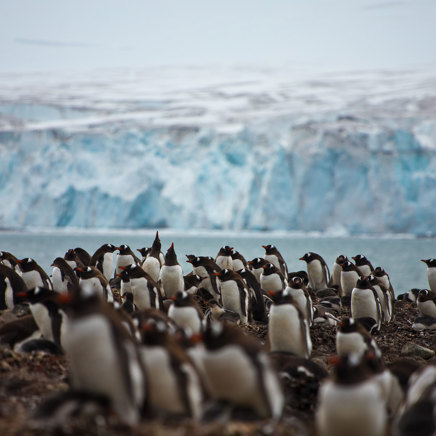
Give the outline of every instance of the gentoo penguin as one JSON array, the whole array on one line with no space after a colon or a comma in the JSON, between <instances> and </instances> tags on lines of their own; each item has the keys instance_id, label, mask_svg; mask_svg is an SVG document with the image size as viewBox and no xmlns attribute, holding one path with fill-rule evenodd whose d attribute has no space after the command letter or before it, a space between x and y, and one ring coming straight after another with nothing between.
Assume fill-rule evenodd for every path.
<instances>
[{"instance_id":1,"label":"gentoo penguin","mask_svg":"<svg viewBox=\"0 0 436 436\"><path fill-rule=\"evenodd\" d=\"M336 334L336 351L339 356L344 356L354 354L360 359L367 350L376 350L377 354L381 354L375 341L364 327L360 323L352 318L345 317L338 324L338 328Z\"/></svg>"},{"instance_id":2,"label":"gentoo penguin","mask_svg":"<svg viewBox=\"0 0 436 436\"><path fill-rule=\"evenodd\" d=\"M164 264L161 269L159 277L164 295L169 298L176 295L177 292L185 290L185 283L182 268L178 262L177 256L174 249L174 243L172 243L165 256Z\"/></svg>"},{"instance_id":3,"label":"gentoo penguin","mask_svg":"<svg viewBox=\"0 0 436 436\"><path fill-rule=\"evenodd\" d=\"M47 288L37 287L26 292L18 294L23 301L28 301L32 315L44 339L51 341L62 351L64 338L66 318L65 311L61 310L57 301L57 293Z\"/></svg>"},{"instance_id":4,"label":"gentoo penguin","mask_svg":"<svg viewBox=\"0 0 436 436\"><path fill-rule=\"evenodd\" d=\"M16 296L18 293L27 291L27 287L26 284L19 274L15 272L15 270L7 266L0 264L0 310L13 309L17 301Z\"/></svg>"},{"instance_id":5,"label":"gentoo penguin","mask_svg":"<svg viewBox=\"0 0 436 436\"><path fill-rule=\"evenodd\" d=\"M52 282L46 273L38 263L33 259L29 258L25 258L21 260L17 260L20 266L22 273L21 275L28 289L31 289L37 287L45 287L53 290Z\"/></svg>"},{"instance_id":6,"label":"gentoo penguin","mask_svg":"<svg viewBox=\"0 0 436 436\"><path fill-rule=\"evenodd\" d=\"M428 316L418 316L415 320L412 325L412 329L417 330L415 331L432 330L436 330L436 318L435 318Z\"/></svg>"},{"instance_id":7,"label":"gentoo penguin","mask_svg":"<svg viewBox=\"0 0 436 436\"><path fill-rule=\"evenodd\" d=\"M121 297L124 301L122 305L121 304L121 309L130 314L137 310L136 305L135 307L133 293L131 292L127 292Z\"/></svg>"},{"instance_id":8,"label":"gentoo penguin","mask_svg":"<svg viewBox=\"0 0 436 436\"><path fill-rule=\"evenodd\" d=\"M331 308L327 308L319 304L314 306L313 317L313 324L317 325L336 326L340 320L337 318L338 312Z\"/></svg>"},{"instance_id":9,"label":"gentoo penguin","mask_svg":"<svg viewBox=\"0 0 436 436\"><path fill-rule=\"evenodd\" d=\"M142 258L140 260L140 264L142 265L151 249L151 247L142 247L144 248L140 248L136 250L141 254Z\"/></svg>"},{"instance_id":10,"label":"gentoo penguin","mask_svg":"<svg viewBox=\"0 0 436 436\"><path fill-rule=\"evenodd\" d=\"M356 266L352 263L350 261L346 260L342 265L341 277L340 294L341 301L343 305L348 306L350 305L351 294L353 289L355 288L357 282L360 277L360 273Z\"/></svg>"},{"instance_id":11,"label":"gentoo penguin","mask_svg":"<svg viewBox=\"0 0 436 436\"><path fill-rule=\"evenodd\" d=\"M373 274L376 279L387 289L390 301L391 306L392 305L394 300L395 300L395 295L393 287L391 282L389 276L384 269L378 266L374 269Z\"/></svg>"},{"instance_id":12,"label":"gentoo penguin","mask_svg":"<svg viewBox=\"0 0 436 436\"><path fill-rule=\"evenodd\" d=\"M19 274L21 274L21 270L19 267L18 260L12 253L5 251L0 251L0 264L8 267L13 269Z\"/></svg>"},{"instance_id":13,"label":"gentoo penguin","mask_svg":"<svg viewBox=\"0 0 436 436\"><path fill-rule=\"evenodd\" d=\"M329 286L335 288L339 290L340 289L341 281L341 276L342 266L345 261L348 260L346 256L342 254L338 256L337 257L333 265L332 274L331 274Z\"/></svg>"},{"instance_id":14,"label":"gentoo penguin","mask_svg":"<svg viewBox=\"0 0 436 436\"><path fill-rule=\"evenodd\" d=\"M130 278L129 269L127 268L123 270L122 270L120 274L115 274L117 275L115 276L120 278L120 297L124 297L127 293L132 293L132 290L130 282Z\"/></svg>"},{"instance_id":15,"label":"gentoo penguin","mask_svg":"<svg viewBox=\"0 0 436 436\"><path fill-rule=\"evenodd\" d=\"M263 272L263 267L269 263L271 263L263 258L257 257L250 261L248 261L248 266L250 270L254 275L259 282L260 282L260 277Z\"/></svg>"},{"instance_id":16,"label":"gentoo penguin","mask_svg":"<svg viewBox=\"0 0 436 436\"><path fill-rule=\"evenodd\" d=\"M79 294L59 294L57 298L68 315L65 333L64 346L71 373L71 380L73 389L82 390L109 398L112 406L121 421L128 425L134 425L138 423L146 398L146 378L145 373L136 342L124 327L117 312L109 305L96 295L86 296Z\"/></svg>"},{"instance_id":17,"label":"gentoo penguin","mask_svg":"<svg viewBox=\"0 0 436 436\"><path fill-rule=\"evenodd\" d=\"M230 322L237 323L241 320L239 314L233 311L223 308L219 303L214 300L210 300L206 303L209 308L206 313L205 316L206 319L211 321Z\"/></svg>"},{"instance_id":18,"label":"gentoo penguin","mask_svg":"<svg viewBox=\"0 0 436 436\"><path fill-rule=\"evenodd\" d=\"M246 284L248 288L250 297L251 305L251 309L253 320L264 323L268 322L267 321L267 317L264 296L259 282L256 278L254 274L248 268L244 268L236 271L243 279Z\"/></svg>"},{"instance_id":19,"label":"gentoo penguin","mask_svg":"<svg viewBox=\"0 0 436 436\"><path fill-rule=\"evenodd\" d=\"M115 273L119 275L121 271L121 267L126 267L130 265L138 265L140 261L132 251L128 245L123 244L119 247L116 248L120 251L116 257L116 269Z\"/></svg>"},{"instance_id":20,"label":"gentoo penguin","mask_svg":"<svg viewBox=\"0 0 436 436\"><path fill-rule=\"evenodd\" d=\"M286 288L286 284L285 277L277 267L270 262L263 267L263 271L260 277L260 284L262 289L267 292L275 292L280 291Z\"/></svg>"},{"instance_id":21,"label":"gentoo penguin","mask_svg":"<svg viewBox=\"0 0 436 436\"><path fill-rule=\"evenodd\" d=\"M227 246L228 245L221 247L215 258L215 263L222 269L233 269L233 262L232 257L233 247Z\"/></svg>"},{"instance_id":22,"label":"gentoo penguin","mask_svg":"<svg viewBox=\"0 0 436 436\"><path fill-rule=\"evenodd\" d=\"M330 275L328 267L325 261L318 253L309 252L299 259L305 261L307 265L307 271L309 278L309 287L316 291L322 289L327 288L330 280Z\"/></svg>"},{"instance_id":23,"label":"gentoo penguin","mask_svg":"<svg viewBox=\"0 0 436 436\"><path fill-rule=\"evenodd\" d=\"M218 278L214 274L215 272L219 272L221 269L211 258L202 256L187 255L187 262L192 264L193 268L193 273L203 278L197 291L203 290L207 292L210 296L210 298L220 301L220 292Z\"/></svg>"},{"instance_id":24,"label":"gentoo penguin","mask_svg":"<svg viewBox=\"0 0 436 436\"><path fill-rule=\"evenodd\" d=\"M295 301L287 290L284 291L272 292L270 294L273 300L270 310L268 326L268 339L271 352L277 351L291 353L293 355L309 359L312 351L312 342L310 336L308 323Z\"/></svg>"},{"instance_id":25,"label":"gentoo penguin","mask_svg":"<svg viewBox=\"0 0 436 436\"><path fill-rule=\"evenodd\" d=\"M233 250L231 255L232 259L232 268L234 271L238 271L247 268L247 262L243 255L237 251Z\"/></svg>"},{"instance_id":26,"label":"gentoo penguin","mask_svg":"<svg viewBox=\"0 0 436 436\"><path fill-rule=\"evenodd\" d=\"M73 270L77 267L81 267L85 266L82 261L78 254L76 253L74 249L70 249L65 253L64 258L65 260L68 264Z\"/></svg>"},{"instance_id":27,"label":"gentoo penguin","mask_svg":"<svg viewBox=\"0 0 436 436\"><path fill-rule=\"evenodd\" d=\"M299 277L294 277L290 282L289 280L287 285L286 290L293 298L295 303L299 308L303 314L309 326L312 325L313 319L313 309L312 300L308 292L303 283L303 280Z\"/></svg>"},{"instance_id":28,"label":"gentoo penguin","mask_svg":"<svg viewBox=\"0 0 436 436\"><path fill-rule=\"evenodd\" d=\"M351 258L355 261L355 264L359 271L361 276L366 277L370 275L374 269L370 261L364 255L360 254L356 255Z\"/></svg>"},{"instance_id":29,"label":"gentoo penguin","mask_svg":"<svg viewBox=\"0 0 436 436\"><path fill-rule=\"evenodd\" d=\"M92 257L90 261L89 266L93 266L97 268L104 276L108 281L112 278L113 274L113 253L119 248L111 244L106 243L96 250Z\"/></svg>"},{"instance_id":30,"label":"gentoo penguin","mask_svg":"<svg viewBox=\"0 0 436 436\"><path fill-rule=\"evenodd\" d=\"M354 355L336 356L330 360L334 365L334 373L332 378L325 381L321 384L318 396L318 401L315 419L317 435L322 436L385 436L387 424L386 404L379 384L372 376L368 376L365 364Z\"/></svg>"},{"instance_id":31,"label":"gentoo penguin","mask_svg":"<svg viewBox=\"0 0 436 436\"><path fill-rule=\"evenodd\" d=\"M25 341L30 338L41 335L38 329L38 327L34 319L33 315L27 315L6 323L0 326L0 344L8 344L14 351L18 351L17 349L23 341ZM25 294L25 291L21 293Z\"/></svg>"},{"instance_id":32,"label":"gentoo penguin","mask_svg":"<svg viewBox=\"0 0 436 436\"><path fill-rule=\"evenodd\" d=\"M303 270L299 270L301 271L289 272L288 271L287 280L289 281L293 279L294 277L298 277L302 280L305 287L307 288L309 285L309 278L307 272Z\"/></svg>"},{"instance_id":33,"label":"gentoo penguin","mask_svg":"<svg viewBox=\"0 0 436 436\"><path fill-rule=\"evenodd\" d=\"M380 302L382 313L382 321L387 323L392 321L393 317L393 299L387 288L374 276L370 275L368 277L371 285L376 292Z\"/></svg>"},{"instance_id":34,"label":"gentoo penguin","mask_svg":"<svg viewBox=\"0 0 436 436\"><path fill-rule=\"evenodd\" d=\"M195 419L201 419L204 396L201 379L190 357L168 332L164 322L151 319L142 325L143 335L141 349L141 357L146 371L148 384L148 395L147 404L152 413L177 416L184 415L191 416Z\"/></svg>"},{"instance_id":35,"label":"gentoo penguin","mask_svg":"<svg viewBox=\"0 0 436 436\"><path fill-rule=\"evenodd\" d=\"M425 263L427 266L427 275L429 286L431 291L436 294L436 259L432 258L430 259L422 259L421 261Z\"/></svg>"},{"instance_id":36,"label":"gentoo penguin","mask_svg":"<svg viewBox=\"0 0 436 436\"><path fill-rule=\"evenodd\" d=\"M129 274L131 290L134 298L134 302L138 309L144 309L152 307L158 309L162 309L162 299L159 285L139 266L135 264L125 267L120 267L126 269Z\"/></svg>"},{"instance_id":37,"label":"gentoo penguin","mask_svg":"<svg viewBox=\"0 0 436 436\"><path fill-rule=\"evenodd\" d=\"M87 296L96 295L108 302L113 302L113 296L112 291L108 282L101 272L97 268L90 266L86 267L78 267L74 270L79 278L79 286L81 290L81 293Z\"/></svg>"},{"instance_id":38,"label":"gentoo penguin","mask_svg":"<svg viewBox=\"0 0 436 436\"><path fill-rule=\"evenodd\" d=\"M353 289L351 297L351 316L356 320L367 318L372 319L379 330L381 322L381 306L376 292L370 283L368 278L363 278L358 280L355 288Z\"/></svg>"},{"instance_id":39,"label":"gentoo penguin","mask_svg":"<svg viewBox=\"0 0 436 436\"><path fill-rule=\"evenodd\" d=\"M250 297L248 287L240 275L231 269L225 269L215 274L219 278L221 285L221 295L223 308L235 312L240 316L240 320L242 324L246 324L251 318L251 312L250 314L251 306Z\"/></svg>"},{"instance_id":40,"label":"gentoo penguin","mask_svg":"<svg viewBox=\"0 0 436 436\"><path fill-rule=\"evenodd\" d=\"M184 291L175 293L177 294L172 297L173 303L168 310L168 315L178 326L186 331L188 335L196 334L200 332L202 323L203 315L201 310L191 295Z\"/></svg>"},{"instance_id":41,"label":"gentoo penguin","mask_svg":"<svg viewBox=\"0 0 436 436\"><path fill-rule=\"evenodd\" d=\"M260 343L253 337L243 333L239 328L228 324L215 323L209 324L204 333L204 348L202 358L202 363L206 376L210 393L213 399L228 401L232 405L251 409L261 418L272 418L276 420L281 417L284 406L284 398L278 377Z\"/></svg>"},{"instance_id":42,"label":"gentoo penguin","mask_svg":"<svg viewBox=\"0 0 436 436\"><path fill-rule=\"evenodd\" d=\"M183 277L184 281L184 290L190 294L190 295L194 295L196 294L201 283L203 279L198 275L191 272Z\"/></svg>"},{"instance_id":43,"label":"gentoo penguin","mask_svg":"<svg viewBox=\"0 0 436 436\"><path fill-rule=\"evenodd\" d=\"M141 265L142 269L156 282L159 280L159 276L161 267L160 255L161 249L161 243L159 238L157 234L152 246L145 259Z\"/></svg>"},{"instance_id":44,"label":"gentoo penguin","mask_svg":"<svg viewBox=\"0 0 436 436\"><path fill-rule=\"evenodd\" d=\"M60 293L67 292L73 292L78 290L79 284L79 279L65 259L58 256L51 265L53 268L52 272L52 276L53 290Z\"/></svg>"},{"instance_id":45,"label":"gentoo penguin","mask_svg":"<svg viewBox=\"0 0 436 436\"><path fill-rule=\"evenodd\" d=\"M416 288L412 288L406 293L405 293L398 295L397 300L409 301L410 302L416 303L418 296L419 293L421 289Z\"/></svg>"},{"instance_id":46,"label":"gentoo penguin","mask_svg":"<svg viewBox=\"0 0 436 436\"><path fill-rule=\"evenodd\" d=\"M74 251L84 266L89 266L91 261L92 256L84 249L80 247L76 247L75 249L74 247Z\"/></svg>"},{"instance_id":47,"label":"gentoo penguin","mask_svg":"<svg viewBox=\"0 0 436 436\"><path fill-rule=\"evenodd\" d=\"M417 306L420 313L424 316L428 316L436 319L436 295L428 290L424 289L419 292L417 302Z\"/></svg>"},{"instance_id":48,"label":"gentoo penguin","mask_svg":"<svg viewBox=\"0 0 436 436\"><path fill-rule=\"evenodd\" d=\"M267 262L271 263L277 267L286 278L288 271L286 263L283 258L283 257L275 245L264 245L262 246L265 250L265 253L264 258Z\"/></svg>"}]
</instances>

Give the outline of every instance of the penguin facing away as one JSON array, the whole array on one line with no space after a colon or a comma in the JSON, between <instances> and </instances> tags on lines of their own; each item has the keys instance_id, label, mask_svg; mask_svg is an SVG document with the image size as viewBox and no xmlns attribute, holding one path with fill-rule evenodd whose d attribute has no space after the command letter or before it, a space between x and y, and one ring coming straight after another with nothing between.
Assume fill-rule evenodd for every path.
<instances>
[{"instance_id":1,"label":"penguin facing away","mask_svg":"<svg viewBox=\"0 0 436 436\"><path fill-rule=\"evenodd\" d=\"M191 295L184 291L180 291L172 298L173 303L168 310L168 315L178 326L186 331L188 335L200 333L202 324L203 313L197 304L193 299Z\"/></svg>"},{"instance_id":2,"label":"penguin facing away","mask_svg":"<svg viewBox=\"0 0 436 436\"><path fill-rule=\"evenodd\" d=\"M0 310L13 309L17 301L17 294L21 292L26 292L27 288L26 284L20 275L16 273L14 269L4 265L0 263Z\"/></svg>"},{"instance_id":3,"label":"penguin facing away","mask_svg":"<svg viewBox=\"0 0 436 436\"><path fill-rule=\"evenodd\" d=\"M20 266L22 273L21 275L28 289L31 289L37 287L43 287L53 289L52 283L46 272L42 268L34 259L29 258L25 258L21 260L17 260Z\"/></svg>"},{"instance_id":4,"label":"penguin facing away","mask_svg":"<svg viewBox=\"0 0 436 436\"><path fill-rule=\"evenodd\" d=\"M131 265L136 265L140 264L140 260L137 257L132 251L128 245L123 244L116 248L120 251L116 257L116 268L115 273L120 274L123 267L127 267Z\"/></svg>"},{"instance_id":5,"label":"penguin facing away","mask_svg":"<svg viewBox=\"0 0 436 436\"><path fill-rule=\"evenodd\" d=\"M222 269L233 269L233 258L232 260L233 247L227 246L227 245L220 248L215 259L215 263Z\"/></svg>"},{"instance_id":6,"label":"penguin facing away","mask_svg":"<svg viewBox=\"0 0 436 436\"><path fill-rule=\"evenodd\" d=\"M169 298L176 295L177 292L185 290L185 284L182 267L178 262L176 254L174 248L174 243L172 243L165 256L165 260L163 265L160 271L159 279L161 283L163 292L164 292L165 296Z\"/></svg>"}]
</instances>

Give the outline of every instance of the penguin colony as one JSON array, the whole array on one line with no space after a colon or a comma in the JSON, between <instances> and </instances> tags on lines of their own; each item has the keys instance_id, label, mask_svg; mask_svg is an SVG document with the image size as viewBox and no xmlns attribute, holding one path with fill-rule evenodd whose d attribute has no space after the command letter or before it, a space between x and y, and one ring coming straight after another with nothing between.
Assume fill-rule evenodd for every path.
<instances>
[{"instance_id":1,"label":"penguin colony","mask_svg":"<svg viewBox=\"0 0 436 436\"><path fill-rule=\"evenodd\" d=\"M0 341L23 353L38 350L67 356L70 389L43 401L32 417L54 423L72 419L91 407L100 413L113 412L121 423L131 427L148 418L191 418L197 420L217 419L223 415L280 421L290 396L284 389L287 379L307 380L316 386L315 435L326 436L436 434L436 365L408 366L400 362L387 368L377 342L377 335L382 325L394 320L394 293L388 274L380 267L374 267L363 254L352 257L353 262L344 255L336 257L331 276L323 257L310 251L301 257L307 269L291 272L276 246L264 244L265 255L248 261L231 246L223 246L214 258L188 254L185 261L192 265L192 271L185 276L172 243L164 255L157 232L152 247L139 249L140 258L126 245L105 244L92 255L79 248L68 250L63 258L56 258L52 264L51 278L32 258L18 259L11 253L0 251L0 310L11 310L20 303L28 306L30 314L0 327ZM429 289L414 289L397 297L417 306L417 316L412 325L415 330L436 330L436 259L426 259ZM314 325L336 327L336 354L329 359L328 371L312 359L311 329ZM252 322L267 325L266 344L246 332Z\"/></svg>"}]
</instances>

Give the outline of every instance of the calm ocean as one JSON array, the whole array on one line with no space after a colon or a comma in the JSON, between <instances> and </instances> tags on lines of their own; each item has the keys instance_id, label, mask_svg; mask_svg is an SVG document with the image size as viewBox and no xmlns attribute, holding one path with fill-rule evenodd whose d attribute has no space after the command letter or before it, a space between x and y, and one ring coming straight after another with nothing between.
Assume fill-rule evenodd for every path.
<instances>
[{"instance_id":1,"label":"calm ocean","mask_svg":"<svg viewBox=\"0 0 436 436\"><path fill-rule=\"evenodd\" d=\"M396 294L402 293L413 287L422 288L428 287L426 267L419 259L436 257L436 241L432 239L419 239L403 237L330 237L311 235L299 235L280 233L265 233L189 232L164 230L159 233L164 254L173 241L179 261L187 274L192 268L186 261L185 254L206 255L215 256L222 245L230 245L242 253L247 260L264 255L262 245L273 244L277 246L288 264L290 271L305 269L305 263L298 259L308 251L317 252L325 258L330 269L337 255L344 254L350 257L359 254L365 254L375 266L381 266L387 271L391 278ZM148 231L73 231L58 230L52 231L0 232L0 250L9 251L20 258L33 257L45 270L50 272L50 265L56 257L63 256L69 248L81 247L92 253L101 245L108 242L116 245L127 244L133 249L150 246L154 238L154 232Z\"/></svg>"}]
</instances>

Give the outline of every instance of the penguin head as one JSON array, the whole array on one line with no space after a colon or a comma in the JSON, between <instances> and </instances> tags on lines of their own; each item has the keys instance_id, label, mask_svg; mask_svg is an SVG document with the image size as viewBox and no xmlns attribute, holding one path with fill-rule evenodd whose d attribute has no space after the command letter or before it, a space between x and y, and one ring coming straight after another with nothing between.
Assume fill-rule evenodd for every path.
<instances>
[{"instance_id":1,"label":"penguin head","mask_svg":"<svg viewBox=\"0 0 436 436\"><path fill-rule=\"evenodd\" d=\"M343 265L343 263L347 260L348 260L346 256L342 254L340 255L336 258L335 263L339 265Z\"/></svg>"},{"instance_id":2,"label":"penguin head","mask_svg":"<svg viewBox=\"0 0 436 436\"><path fill-rule=\"evenodd\" d=\"M375 277L381 277L385 275L387 275L385 271L382 267L378 266L373 270L372 274L373 273Z\"/></svg>"},{"instance_id":3,"label":"penguin head","mask_svg":"<svg viewBox=\"0 0 436 436\"><path fill-rule=\"evenodd\" d=\"M419 291L417 301L422 302L427 301L425 300L431 299L432 295L430 291L427 289L423 289Z\"/></svg>"},{"instance_id":4,"label":"penguin head","mask_svg":"<svg viewBox=\"0 0 436 436\"><path fill-rule=\"evenodd\" d=\"M43 301L47 299L52 299L53 301L57 294L53 291L47 288L41 287L36 287L25 292L20 292L16 294L16 302L22 302L27 301L32 304Z\"/></svg>"},{"instance_id":5,"label":"penguin head","mask_svg":"<svg viewBox=\"0 0 436 436\"><path fill-rule=\"evenodd\" d=\"M119 250L119 254L122 255L124 255L131 254L131 250L129 246L125 244L123 244L118 247L116 247L116 250Z\"/></svg>"},{"instance_id":6,"label":"penguin head","mask_svg":"<svg viewBox=\"0 0 436 436\"><path fill-rule=\"evenodd\" d=\"M262 246L265 250L265 254L269 255L270 254L275 254L277 250L275 246L275 245L270 244L268 245L262 245Z\"/></svg>"},{"instance_id":7,"label":"penguin head","mask_svg":"<svg viewBox=\"0 0 436 436\"><path fill-rule=\"evenodd\" d=\"M233 247L226 245L221 247L218 253L219 256L231 256L233 252Z\"/></svg>"},{"instance_id":8,"label":"penguin head","mask_svg":"<svg viewBox=\"0 0 436 436\"><path fill-rule=\"evenodd\" d=\"M288 282L291 287L295 289L301 289L304 285L303 279L301 277L297 276L293 276L289 282Z\"/></svg>"},{"instance_id":9,"label":"penguin head","mask_svg":"<svg viewBox=\"0 0 436 436\"><path fill-rule=\"evenodd\" d=\"M173 301L175 306L180 307L190 306L192 304L192 300L190 294L189 294L185 291L179 291L172 297L169 298Z\"/></svg>"},{"instance_id":10,"label":"penguin head","mask_svg":"<svg viewBox=\"0 0 436 436\"><path fill-rule=\"evenodd\" d=\"M31 258L23 258L25 259L17 260L19 264L22 271L25 272L34 270L37 266L37 264L35 260Z\"/></svg>"},{"instance_id":11,"label":"penguin head","mask_svg":"<svg viewBox=\"0 0 436 436\"><path fill-rule=\"evenodd\" d=\"M66 260L75 260L76 258L76 254L74 250L75 249L68 249L64 256L65 261Z\"/></svg>"},{"instance_id":12,"label":"penguin head","mask_svg":"<svg viewBox=\"0 0 436 436\"><path fill-rule=\"evenodd\" d=\"M366 368L358 354L351 354L343 356L334 355L329 358L329 362L333 367L333 375L334 381L338 384L349 385L361 383L363 381L368 378Z\"/></svg>"},{"instance_id":13,"label":"penguin head","mask_svg":"<svg viewBox=\"0 0 436 436\"><path fill-rule=\"evenodd\" d=\"M370 278L368 277L362 277L357 280L356 287L360 289L367 289L371 287Z\"/></svg>"},{"instance_id":14,"label":"penguin head","mask_svg":"<svg viewBox=\"0 0 436 436\"><path fill-rule=\"evenodd\" d=\"M151 248L153 250L160 251L161 249L161 242L160 240L158 231L156 231L156 235Z\"/></svg>"},{"instance_id":15,"label":"penguin head","mask_svg":"<svg viewBox=\"0 0 436 436\"><path fill-rule=\"evenodd\" d=\"M421 259L422 262L426 263L426 264L428 268L435 267L436 267L436 259L432 258L428 259Z\"/></svg>"},{"instance_id":16,"label":"penguin head","mask_svg":"<svg viewBox=\"0 0 436 436\"><path fill-rule=\"evenodd\" d=\"M178 265L178 262L176 253L174 247L174 243L172 243L170 247L168 249L165 255L165 265L169 266Z\"/></svg>"},{"instance_id":17,"label":"penguin head","mask_svg":"<svg viewBox=\"0 0 436 436\"><path fill-rule=\"evenodd\" d=\"M141 255L141 256L145 258L151 250L151 248L149 247L145 247L141 248L137 249L137 250Z\"/></svg>"},{"instance_id":18,"label":"penguin head","mask_svg":"<svg viewBox=\"0 0 436 436\"><path fill-rule=\"evenodd\" d=\"M369 262L367 258L363 255L362 254L358 254L358 255L352 257L352 259L356 262L354 263L358 266L366 265L370 263Z\"/></svg>"},{"instance_id":19,"label":"penguin head","mask_svg":"<svg viewBox=\"0 0 436 436\"><path fill-rule=\"evenodd\" d=\"M115 251L119 248L113 245L114 244L106 243L101 247L104 251L113 253Z\"/></svg>"},{"instance_id":20,"label":"penguin head","mask_svg":"<svg viewBox=\"0 0 436 436\"><path fill-rule=\"evenodd\" d=\"M356 331L358 326L354 318L350 317L346 317L341 319L341 320L338 324L338 330L343 333L347 333L354 332Z\"/></svg>"},{"instance_id":21,"label":"penguin head","mask_svg":"<svg viewBox=\"0 0 436 436\"><path fill-rule=\"evenodd\" d=\"M263 266L263 273L264 275L268 275L273 274L277 272L277 270L276 266L271 263L268 263Z\"/></svg>"},{"instance_id":22,"label":"penguin head","mask_svg":"<svg viewBox=\"0 0 436 436\"><path fill-rule=\"evenodd\" d=\"M252 269L257 269L262 268L265 264L269 263L263 258L258 257L248 262L249 267Z\"/></svg>"},{"instance_id":23,"label":"penguin head","mask_svg":"<svg viewBox=\"0 0 436 436\"><path fill-rule=\"evenodd\" d=\"M305 263L310 263L311 261L315 259L312 252L308 252L303 255L303 256L298 259L307 262Z\"/></svg>"},{"instance_id":24,"label":"penguin head","mask_svg":"<svg viewBox=\"0 0 436 436\"><path fill-rule=\"evenodd\" d=\"M142 344L150 346L165 345L168 338L168 331L166 323L162 320L158 320L151 318L149 318L141 324L142 336Z\"/></svg>"},{"instance_id":25,"label":"penguin head","mask_svg":"<svg viewBox=\"0 0 436 436\"><path fill-rule=\"evenodd\" d=\"M214 273L214 276L218 277L221 281L235 280L235 274L233 270L228 269L224 269L217 273Z\"/></svg>"}]
</instances>

